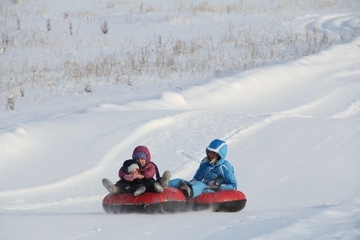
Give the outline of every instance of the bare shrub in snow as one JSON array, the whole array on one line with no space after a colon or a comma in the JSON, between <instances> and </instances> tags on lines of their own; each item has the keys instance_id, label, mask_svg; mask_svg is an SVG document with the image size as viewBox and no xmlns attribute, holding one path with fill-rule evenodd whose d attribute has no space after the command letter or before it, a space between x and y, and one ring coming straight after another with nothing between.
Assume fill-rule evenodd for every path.
<instances>
[{"instance_id":1,"label":"bare shrub in snow","mask_svg":"<svg viewBox=\"0 0 360 240\"><path fill-rule=\"evenodd\" d=\"M13 110L15 109L16 95L17 94L10 93L7 98L6 108L9 110Z\"/></svg>"},{"instance_id":2,"label":"bare shrub in snow","mask_svg":"<svg viewBox=\"0 0 360 240\"><path fill-rule=\"evenodd\" d=\"M21 25L20 20L21 19L17 18L17 30L20 30L21 29Z\"/></svg>"},{"instance_id":3,"label":"bare shrub in snow","mask_svg":"<svg viewBox=\"0 0 360 240\"><path fill-rule=\"evenodd\" d=\"M73 27L71 21L69 24L69 32L72 37L73 34Z\"/></svg>"},{"instance_id":4,"label":"bare shrub in snow","mask_svg":"<svg viewBox=\"0 0 360 240\"><path fill-rule=\"evenodd\" d=\"M87 84L84 89L85 92L87 93L91 93L93 91L91 85L89 84Z\"/></svg>"},{"instance_id":5,"label":"bare shrub in snow","mask_svg":"<svg viewBox=\"0 0 360 240\"><path fill-rule=\"evenodd\" d=\"M21 97L24 97L25 93L25 88L23 87L21 87L20 90Z\"/></svg>"},{"instance_id":6,"label":"bare shrub in snow","mask_svg":"<svg viewBox=\"0 0 360 240\"><path fill-rule=\"evenodd\" d=\"M47 19L47 26L46 24L47 28L47 31L50 31L51 29L51 20L49 19Z\"/></svg>"},{"instance_id":7,"label":"bare shrub in snow","mask_svg":"<svg viewBox=\"0 0 360 240\"><path fill-rule=\"evenodd\" d=\"M103 21L105 22L101 25L101 29L103 33L103 34L107 34L109 30L109 27L107 21Z\"/></svg>"}]
</instances>

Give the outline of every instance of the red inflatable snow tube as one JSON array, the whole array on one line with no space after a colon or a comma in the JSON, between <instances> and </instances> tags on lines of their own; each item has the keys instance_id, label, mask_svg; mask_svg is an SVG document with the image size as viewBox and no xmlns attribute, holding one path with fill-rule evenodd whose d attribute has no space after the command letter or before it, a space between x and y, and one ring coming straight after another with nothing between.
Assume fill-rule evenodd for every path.
<instances>
[{"instance_id":1,"label":"red inflatable snow tube","mask_svg":"<svg viewBox=\"0 0 360 240\"><path fill-rule=\"evenodd\" d=\"M198 210L211 209L216 212L236 212L242 210L245 206L247 200L245 194L240 191L236 190L223 190L221 191L204 193L194 198L188 200L191 205L192 210Z\"/></svg>"},{"instance_id":2,"label":"red inflatable snow tube","mask_svg":"<svg viewBox=\"0 0 360 240\"><path fill-rule=\"evenodd\" d=\"M169 187L161 193L150 192L146 192L141 195L136 197L129 193L113 194L109 194L104 198L102 202L103 208L107 213L131 213L135 212L142 213L154 213L171 212L175 212L184 211L186 208L186 199L182 192L175 188Z\"/></svg>"},{"instance_id":3,"label":"red inflatable snow tube","mask_svg":"<svg viewBox=\"0 0 360 240\"><path fill-rule=\"evenodd\" d=\"M163 193L146 192L140 196L136 197L129 193L115 194L109 194L103 199L102 204L106 213L131 213L135 212L140 213L171 213L192 210L196 211L200 210L209 209L216 212L236 212L242 210L246 204L246 196L241 192L237 190L226 190L209 193L204 193L197 197L187 200L181 191L170 186L169 188L165 189Z\"/></svg>"}]
</instances>

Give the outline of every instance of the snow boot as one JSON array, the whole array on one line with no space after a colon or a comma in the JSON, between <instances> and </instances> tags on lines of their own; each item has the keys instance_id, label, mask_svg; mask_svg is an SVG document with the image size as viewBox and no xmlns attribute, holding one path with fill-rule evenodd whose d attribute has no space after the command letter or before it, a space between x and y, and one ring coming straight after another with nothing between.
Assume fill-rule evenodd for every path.
<instances>
[{"instance_id":1,"label":"snow boot","mask_svg":"<svg viewBox=\"0 0 360 240\"><path fill-rule=\"evenodd\" d=\"M135 190L133 194L135 197L140 195L144 193L146 191L146 187L143 185L140 186Z\"/></svg>"},{"instance_id":2,"label":"snow boot","mask_svg":"<svg viewBox=\"0 0 360 240\"><path fill-rule=\"evenodd\" d=\"M183 192L186 197L191 198L193 194L192 188L189 186L183 181L179 181L179 189Z\"/></svg>"},{"instance_id":3,"label":"snow boot","mask_svg":"<svg viewBox=\"0 0 360 240\"><path fill-rule=\"evenodd\" d=\"M164 189L166 189L168 186L169 181L171 177L171 174L169 170L166 170L163 174L159 181L159 182L163 188Z\"/></svg>"},{"instance_id":4,"label":"snow boot","mask_svg":"<svg viewBox=\"0 0 360 240\"><path fill-rule=\"evenodd\" d=\"M159 193L162 193L164 190L160 183L158 182L154 182L154 190Z\"/></svg>"},{"instance_id":5,"label":"snow boot","mask_svg":"<svg viewBox=\"0 0 360 240\"><path fill-rule=\"evenodd\" d=\"M115 185L109 180L105 178L102 181L103 186L111 193L114 194L120 193L121 192L119 187Z\"/></svg>"}]
</instances>

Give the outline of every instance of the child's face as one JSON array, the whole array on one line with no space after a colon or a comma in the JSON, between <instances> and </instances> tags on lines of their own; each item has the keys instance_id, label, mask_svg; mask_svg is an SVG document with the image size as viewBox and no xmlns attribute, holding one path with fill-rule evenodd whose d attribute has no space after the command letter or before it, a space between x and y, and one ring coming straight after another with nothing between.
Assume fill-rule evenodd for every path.
<instances>
[{"instance_id":1,"label":"child's face","mask_svg":"<svg viewBox=\"0 0 360 240\"><path fill-rule=\"evenodd\" d=\"M129 175L135 175L139 173L137 169L134 170L129 172Z\"/></svg>"},{"instance_id":2,"label":"child's face","mask_svg":"<svg viewBox=\"0 0 360 240\"><path fill-rule=\"evenodd\" d=\"M208 153L208 157L210 160L217 159L218 159L218 154L216 152L210 151Z\"/></svg>"},{"instance_id":3,"label":"child's face","mask_svg":"<svg viewBox=\"0 0 360 240\"><path fill-rule=\"evenodd\" d=\"M137 163L141 165L142 167L145 166L146 162L146 160L144 159L137 159L137 161L136 159Z\"/></svg>"}]
</instances>

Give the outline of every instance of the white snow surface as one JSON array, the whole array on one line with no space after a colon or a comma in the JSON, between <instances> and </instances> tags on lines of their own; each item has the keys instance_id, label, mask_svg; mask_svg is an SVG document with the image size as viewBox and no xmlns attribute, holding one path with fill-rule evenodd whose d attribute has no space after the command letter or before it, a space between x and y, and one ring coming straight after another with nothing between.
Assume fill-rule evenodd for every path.
<instances>
[{"instance_id":1,"label":"white snow surface","mask_svg":"<svg viewBox=\"0 0 360 240\"><path fill-rule=\"evenodd\" d=\"M48 97L48 101L35 104L19 99L13 111L0 109L0 239L155 239L293 239L328 239L351 240L360 239L360 37L355 37L308 56L281 64L243 71L227 76L192 85L188 82L178 89L144 82L138 89L120 85L109 87L103 93L95 92L76 96ZM152 159L162 171L170 170L173 177L191 179L205 153L205 148L216 137L228 142L228 159L234 166L239 189L247 196L247 204L242 211L234 213L218 213L207 211L166 214L121 214L113 215L105 213L101 203L107 192L100 180L106 176L115 183L118 179L117 173L123 161L130 158L133 149L138 145L147 145L152 155ZM309 15L301 13L290 22L296 31L304 28L312 21L318 21L320 28L336 32L355 24L360 29L360 12L358 7L351 12L347 9ZM53 10L48 6L47 11L67 10L68 1L54 1ZM156 13L147 15L149 23L159 24ZM26 2L34 8L44 5L42 1ZM96 8L97 1L88 1L87 8ZM128 34L141 38L141 29ZM170 30L176 33L176 26Z\"/></svg>"}]
</instances>

